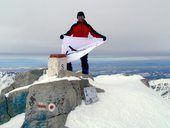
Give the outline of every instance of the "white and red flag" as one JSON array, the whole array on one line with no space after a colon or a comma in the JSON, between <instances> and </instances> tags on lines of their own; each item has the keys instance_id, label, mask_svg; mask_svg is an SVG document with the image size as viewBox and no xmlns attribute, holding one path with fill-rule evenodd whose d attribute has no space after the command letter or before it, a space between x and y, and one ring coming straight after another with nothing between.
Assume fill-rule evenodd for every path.
<instances>
[{"instance_id":1,"label":"white and red flag","mask_svg":"<svg viewBox=\"0 0 170 128\"><path fill-rule=\"evenodd\" d=\"M67 63L72 62L79 59L88 53L96 47L104 43L103 38L90 38L78 37L64 36L63 42L62 45L62 54L66 54L67 56Z\"/></svg>"}]
</instances>

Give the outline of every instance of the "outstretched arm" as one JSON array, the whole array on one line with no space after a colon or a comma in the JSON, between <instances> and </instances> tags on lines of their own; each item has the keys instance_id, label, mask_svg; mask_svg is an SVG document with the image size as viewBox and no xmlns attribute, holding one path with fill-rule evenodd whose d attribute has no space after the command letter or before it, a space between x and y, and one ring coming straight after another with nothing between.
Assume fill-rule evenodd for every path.
<instances>
[{"instance_id":1,"label":"outstretched arm","mask_svg":"<svg viewBox=\"0 0 170 128\"><path fill-rule=\"evenodd\" d=\"M68 31L63 35L71 36L73 33L73 29L74 25L72 25L69 31Z\"/></svg>"},{"instance_id":2,"label":"outstretched arm","mask_svg":"<svg viewBox=\"0 0 170 128\"><path fill-rule=\"evenodd\" d=\"M68 30L65 34L61 35L60 34L60 39L63 39L64 37L64 35L71 36L73 33L73 29L74 25L73 24L69 31Z\"/></svg>"},{"instance_id":3,"label":"outstretched arm","mask_svg":"<svg viewBox=\"0 0 170 128\"><path fill-rule=\"evenodd\" d=\"M90 27L90 33L93 37L100 38L104 38L102 39L106 40L106 37L105 36L100 34L97 32L89 25Z\"/></svg>"}]
</instances>

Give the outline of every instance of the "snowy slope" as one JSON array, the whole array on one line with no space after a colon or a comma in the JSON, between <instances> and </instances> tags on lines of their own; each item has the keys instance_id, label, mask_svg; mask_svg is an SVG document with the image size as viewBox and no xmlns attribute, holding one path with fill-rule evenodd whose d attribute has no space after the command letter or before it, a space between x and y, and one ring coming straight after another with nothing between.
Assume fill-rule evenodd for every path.
<instances>
[{"instance_id":1,"label":"snowy slope","mask_svg":"<svg viewBox=\"0 0 170 128\"><path fill-rule=\"evenodd\" d=\"M70 128L170 128L170 104L164 100L162 98L160 95L144 85L140 80L144 78L136 74L132 76L114 75L104 75L100 76L94 78L95 82L90 80L89 79L90 83L96 86L105 90L105 93L98 93L99 100L98 102L90 105L85 105L84 102L73 111L69 115L67 119L66 126ZM11 121L2 125L0 125L0 128L11 128L12 124L10 124ZM22 124L24 119L23 115L19 117L18 126ZM12 118L17 121L19 116ZM12 128L18 128L16 125Z\"/></svg>"},{"instance_id":2,"label":"snowy slope","mask_svg":"<svg viewBox=\"0 0 170 128\"><path fill-rule=\"evenodd\" d=\"M15 89L5 94L5 95L7 98L9 94L14 92L17 91L25 89L28 89L29 87L34 86L38 84L45 83L53 82L53 81L68 80L81 80L77 77L72 76L70 77L66 77L58 78L55 76L49 77L47 76L49 75L45 74L43 75L36 81L34 81L34 83L29 85L18 88Z\"/></svg>"},{"instance_id":3,"label":"snowy slope","mask_svg":"<svg viewBox=\"0 0 170 128\"><path fill-rule=\"evenodd\" d=\"M1 95L1 90L11 85L14 81L14 80L16 73L12 72L0 72L0 93Z\"/></svg>"},{"instance_id":4,"label":"snowy slope","mask_svg":"<svg viewBox=\"0 0 170 128\"><path fill-rule=\"evenodd\" d=\"M9 121L6 123L2 125L0 125L0 128L20 128L22 125L24 121L25 115L25 113L21 113L23 114L20 114L14 117Z\"/></svg>"},{"instance_id":5,"label":"snowy slope","mask_svg":"<svg viewBox=\"0 0 170 128\"><path fill-rule=\"evenodd\" d=\"M91 83L105 90L105 93L98 95L100 100L96 103L91 105L86 106L84 103L76 108L75 110L70 113L67 119L66 125L70 128L170 128L170 105L166 102L156 93L152 90L143 85L140 80L142 77L138 75L134 76L110 75L112 76L99 76L95 78L96 83L91 81Z\"/></svg>"}]
</instances>

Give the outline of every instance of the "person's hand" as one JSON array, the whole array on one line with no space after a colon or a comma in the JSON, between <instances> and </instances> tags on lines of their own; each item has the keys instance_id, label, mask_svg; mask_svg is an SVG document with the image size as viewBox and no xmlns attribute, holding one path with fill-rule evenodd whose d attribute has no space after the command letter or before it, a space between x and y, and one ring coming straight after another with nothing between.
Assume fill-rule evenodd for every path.
<instances>
[{"instance_id":1,"label":"person's hand","mask_svg":"<svg viewBox=\"0 0 170 128\"><path fill-rule=\"evenodd\" d=\"M103 38L103 41L107 40L106 39L105 35Z\"/></svg>"},{"instance_id":2,"label":"person's hand","mask_svg":"<svg viewBox=\"0 0 170 128\"><path fill-rule=\"evenodd\" d=\"M64 39L64 35L60 35L60 39Z\"/></svg>"}]
</instances>

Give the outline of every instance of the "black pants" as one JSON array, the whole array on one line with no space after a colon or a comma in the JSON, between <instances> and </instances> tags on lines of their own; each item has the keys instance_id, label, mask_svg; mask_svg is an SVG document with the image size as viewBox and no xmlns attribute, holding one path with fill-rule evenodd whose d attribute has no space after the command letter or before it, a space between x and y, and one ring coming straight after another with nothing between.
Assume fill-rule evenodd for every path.
<instances>
[{"instance_id":1,"label":"black pants","mask_svg":"<svg viewBox=\"0 0 170 128\"><path fill-rule=\"evenodd\" d=\"M82 72L84 74L88 74L89 72L88 58L88 54L87 54L79 59L81 60ZM72 71L73 69L72 68L72 64L71 63L67 63L67 70Z\"/></svg>"}]
</instances>

